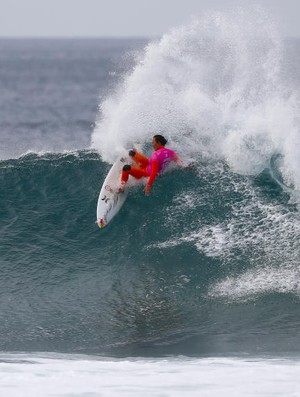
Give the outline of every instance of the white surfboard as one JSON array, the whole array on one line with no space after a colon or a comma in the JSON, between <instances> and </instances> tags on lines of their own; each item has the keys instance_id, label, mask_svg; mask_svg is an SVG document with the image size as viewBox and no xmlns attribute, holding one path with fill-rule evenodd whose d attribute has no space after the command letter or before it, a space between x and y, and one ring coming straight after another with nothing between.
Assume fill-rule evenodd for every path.
<instances>
[{"instance_id":1,"label":"white surfboard","mask_svg":"<svg viewBox=\"0 0 300 397\"><path fill-rule=\"evenodd\" d=\"M125 164L130 164L131 160L129 157L123 156L116 161L111 168L105 179L100 192L97 205L97 223L100 228L105 227L113 218L119 211L123 205L127 197L128 193L128 183L126 184L124 192L120 193L118 190L120 186L120 181L122 169Z\"/></svg>"}]
</instances>

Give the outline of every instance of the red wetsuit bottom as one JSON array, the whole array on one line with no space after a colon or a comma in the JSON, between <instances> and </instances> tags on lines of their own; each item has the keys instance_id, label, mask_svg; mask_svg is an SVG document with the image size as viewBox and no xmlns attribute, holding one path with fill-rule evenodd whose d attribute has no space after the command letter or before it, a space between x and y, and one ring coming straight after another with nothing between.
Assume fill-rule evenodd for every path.
<instances>
[{"instance_id":1,"label":"red wetsuit bottom","mask_svg":"<svg viewBox=\"0 0 300 397\"><path fill-rule=\"evenodd\" d=\"M121 178L122 182L127 182L130 175L137 179L139 179L143 177L149 177L149 174L147 168L149 165L149 159L145 156L137 152L136 152L134 156L132 157L135 162L138 166L130 166L130 170L122 170L122 174Z\"/></svg>"}]
</instances>

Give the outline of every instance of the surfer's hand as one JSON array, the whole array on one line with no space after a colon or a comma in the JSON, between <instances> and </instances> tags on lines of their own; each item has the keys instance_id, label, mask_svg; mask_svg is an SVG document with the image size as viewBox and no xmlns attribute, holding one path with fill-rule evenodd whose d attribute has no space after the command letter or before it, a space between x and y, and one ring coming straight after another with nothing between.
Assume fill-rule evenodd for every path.
<instances>
[{"instance_id":1,"label":"surfer's hand","mask_svg":"<svg viewBox=\"0 0 300 397\"><path fill-rule=\"evenodd\" d=\"M147 185L146 184L144 191L145 189L145 193L148 197L151 193L151 186Z\"/></svg>"}]
</instances>

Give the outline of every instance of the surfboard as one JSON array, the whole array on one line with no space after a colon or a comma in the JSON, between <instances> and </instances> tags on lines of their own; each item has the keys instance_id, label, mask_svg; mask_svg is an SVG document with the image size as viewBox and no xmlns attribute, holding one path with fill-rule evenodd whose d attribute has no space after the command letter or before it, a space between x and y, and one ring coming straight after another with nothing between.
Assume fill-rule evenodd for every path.
<instances>
[{"instance_id":1,"label":"surfboard","mask_svg":"<svg viewBox=\"0 0 300 397\"><path fill-rule=\"evenodd\" d=\"M100 228L104 228L114 217L120 210L126 200L128 193L128 183L126 184L124 192L120 193L118 190L120 185L120 180L122 169L125 164L130 164L132 160L128 157L124 156L119 158L118 158L112 166L105 179L99 194L97 205L97 223Z\"/></svg>"}]
</instances>

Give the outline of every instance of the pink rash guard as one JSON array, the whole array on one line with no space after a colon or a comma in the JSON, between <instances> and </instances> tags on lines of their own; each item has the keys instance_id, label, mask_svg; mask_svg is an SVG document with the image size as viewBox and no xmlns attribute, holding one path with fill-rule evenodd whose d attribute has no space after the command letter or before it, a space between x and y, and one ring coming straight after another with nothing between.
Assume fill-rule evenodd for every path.
<instances>
[{"instance_id":1,"label":"pink rash guard","mask_svg":"<svg viewBox=\"0 0 300 397\"><path fill-rule=\"evenodd\" d=\"M150 178L148 184L151 185L158 174L164 171L167 165L172 161L177 161L178 159L176 153L173 151L164 147L160 147L162 148L157 149L151 156L149 160L149 166L147 167L147 171Z\"/></svg>"}]
</instances>

